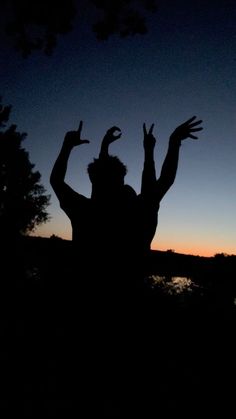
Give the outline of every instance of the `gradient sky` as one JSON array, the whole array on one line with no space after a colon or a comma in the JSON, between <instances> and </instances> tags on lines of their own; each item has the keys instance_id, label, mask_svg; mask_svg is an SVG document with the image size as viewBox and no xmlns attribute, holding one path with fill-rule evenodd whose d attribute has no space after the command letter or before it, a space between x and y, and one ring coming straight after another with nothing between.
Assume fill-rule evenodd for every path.
<instances>
[{"instance_id":1,"label":"gradient sky","mask_svg":"<svg viewBox=\"0 0 236 419\"><path fill-rule=\"evenodd\" d=\"M17 124L19 131L28 133L24 146L29 153L31 161L42 176L42 182L51 197L50 213L51 221L36 230L35 235L50 236L54 234L67 239L71 238L70 221L60 208L56 197L49 184L50 173L67 131L77 129L80 119L84 121L82 137L90 139L91 143L74 149L70 158L66 180L78 192L90 197L91 188L86 171L87 164L98 154L102 138L108 128L114 125L120 126L123 134L122 138L111 146L110 153L118 155L128 168L126 180L139 193L143 161L142 124L155 123L154 133L157 139L155 152L156 170L158 176L167 150L169 136L176 126L194 115L203 120L204 130L200 132L198 141L186 139L181 146L178 172L175 182L162 201L159 213L159 224L152 245L153 249L165 250L170 249L183 253L210 256L220 252L236 255L236 50L236 3L230 0L206 1L160 0L157 14L148 19L149 34L123 39L115 36L104 42L98 42L91 30L91 16L85 8L78 17L79 27L68 35L59 38L57 48L51 58L37 53L25 60L12 50L5 40L0 44L0 93L4 104L12 104L11 122Z\"/></svg>"}]
</instances>

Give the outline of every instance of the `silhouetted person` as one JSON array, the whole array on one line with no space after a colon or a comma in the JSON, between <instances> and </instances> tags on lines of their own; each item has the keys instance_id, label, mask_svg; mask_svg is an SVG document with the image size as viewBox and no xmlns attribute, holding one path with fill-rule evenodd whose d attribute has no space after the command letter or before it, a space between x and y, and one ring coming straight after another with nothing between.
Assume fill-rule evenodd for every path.
<instances>
[{"instance_id":1,"label":"silhouetted person","mask_svg":"<svg viewBox=\"0 0 236 419\"><path fill-rule=\"evenodd\" d=\"M153 134L154 123L148 131L143 123L144 166L142 175L141 192L137 194L132 187L126 185L124 181L127 170L124 164L115 156L111 156L108 151L110 144L120 138L121 134L120 129L114 126L108 130L102 142L99 157L88 165L88 174L92 184L92 197L88 198L73 190L65 181L68 160L73 147L89 143L89 140L81 139L82 125L81 120L78 131L71 131L66 134L61 151L54 165L50 178L51 184L59 200L61 207L71 220L74 249L73 257L78 274L74 279L78 284L78 301L81 302L79 294L80 283L82 292L86 295L85 301L91 300L87 313L91 310L96 323L95 331L97 335L96 344L90 346L98 351L99 343L104 338L106 343L100 348L103 355L103 361L107 358L109 371L109 356L114 360L114 347L116 352L115 362L118 369L124 358L121 354L125 338L120 333L119 328L126 328L125 334L131 333L133 315L132 310L137 314L137 306L131 302L133 296L132 292L142 287L143 278L146 272L145 260L149 253L152 240L156 231L160 202L175 180L178 165L179 151L182 140L189 138L196 139L194 133L202 129L199 125L202 121L198 120L194 116L176 128L170 137L168 150L158 180L156 176L154 158L154 151L156 140ZM131 343L130 350L131 359L133 352ZM129 306L130 312L127 319L127 310Z\"/></svg>"},{"instance_id":2,"label":"silhouetted person","mask_svg":"<svg viewBox=\"0 0 236 419\"><path fill-rule=\"evenodd\" d=\"M197 121L196 117L192 117L174 130L170 137L168 150L158 179L156 179L154 156L154 149L156 141L153 133L154 123L148 131L143 123L144 166L142 176L141 193L137 194L130 186L125 184L124 180L127 170L124 164L115 156L109 156L108 149L110 144L120 138L121 134L119 128L115 127L110 128L103 139L99 158L88 165L88 172L92 185L91 198L88 198L73 190L65 181L68 159L73 148L90 141L81 139L82 121L80 123L78 131L71 131L66 134L62 148L53 168L50 180L62 208L71 220L72 228L72 238L76 252L75 259L79 269L84 263L87 271L103 272L105 276L110 275L110 282L117 275L143 270L143 259L149 252L151 243L156 231L159 206L162 199L175 180L178 165L179 151L182 140L189 138L197 139L193 133L202 129L199 125L202 121ZM124 283L120 277L120 282Z\"/></svg>"}]
</instances>

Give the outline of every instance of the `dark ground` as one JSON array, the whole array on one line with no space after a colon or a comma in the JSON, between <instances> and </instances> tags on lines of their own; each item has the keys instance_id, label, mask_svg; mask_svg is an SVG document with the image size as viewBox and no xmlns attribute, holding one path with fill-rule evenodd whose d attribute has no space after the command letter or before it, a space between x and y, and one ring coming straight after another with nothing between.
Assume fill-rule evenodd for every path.
<instances>
[{"instance_id":1,"label":"dark ground","mask_svg":"<svg viewBox=\"0 0 236 419\"><path fill-rule=\"evenodd\" d=\"M1 288L1 341L0 354L1 366L0 409L2 418L19 416L36 418L57 417L89 418L94 417L114 418L139 417L147 418L186 417L190 418L205 415L210 418L217 414L225 418L231 417L234 410L235 376L236 371L235 340L235 257L220 255L214 258L201 258L162 252L153 252L150 261L150 270L153 274L191 276L197 285L191 292L171 295L166 288L147 286L128 303L121 305L108 299L97 301L78 292L78 283L75 273L66 267L72 243L57 239L30 239L23 240L15 255L9 247L4 255ZM119 317L113 314L118 307Z\"/></svg>"}]
</instances>

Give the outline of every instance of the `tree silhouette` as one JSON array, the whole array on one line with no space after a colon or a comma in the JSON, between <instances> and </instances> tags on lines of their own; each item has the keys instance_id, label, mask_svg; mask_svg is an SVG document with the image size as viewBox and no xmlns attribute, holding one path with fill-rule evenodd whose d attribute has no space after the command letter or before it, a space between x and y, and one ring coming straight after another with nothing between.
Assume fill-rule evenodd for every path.
<instances>
[{"instance_id":1,"label":"tree silhouette","mask_svg":"<svg viewBox=\"0 0 236 419\"><path fill-rule=\"evenodd\" d=\"M16 132L16 125L12 125L7 128L6 125L10 116L11 106L0 106L0 226L2 238L14 237L20 234L26 234L34 230L36 226L47 221L49 217L46 209L49 204L50 196L45 194L45 188L40 184L41 174L37 171L33 171L34 165L30 162L28 153L22 146L22 142L28 134Z\"/></svg>"},{"instance_id":2,"label":"tree silhouette","mask_svg":"<svg viewBox=\"0 0 236 419\"><path fill-rule=\"evenodd\" d=\"M40 50L49 55L53 52L57 42L58 35L66 34L72 30L76 15L80 16L80 10L84 9L85 5L96 17L92 29L95 33L98 40L104 40L113 34L118 34L122 37L138 34L144 34L147 32L146 17L146 13L156 12L156 0L86 0L51 0L43 1L37 0L32 2L31 0L3 0L1 4L1 13L3 18L5 29L7 33L13 41L14 47L21 52L24 57L26 57L36 50Z\"/></svg>"}]
</instances>

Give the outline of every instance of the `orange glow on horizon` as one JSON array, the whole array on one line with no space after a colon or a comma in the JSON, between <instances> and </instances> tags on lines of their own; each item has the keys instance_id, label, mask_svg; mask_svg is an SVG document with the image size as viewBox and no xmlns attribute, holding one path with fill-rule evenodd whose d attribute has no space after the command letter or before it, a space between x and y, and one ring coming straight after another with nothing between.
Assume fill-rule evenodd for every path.
<instances>
[{"instance_id":1,"label":"orange glow on horizon","mask_svg":"<svg viewBox=\"0 0 236 419\"><path fill-rule=\"evenodd\" d=\"M212 249L204 248L200 248L196 246L180 246L165 246L160 244L159 246L157 245L152 245L151 248L153 250L158 250L162 251L173 250L173 252L182 254L198 256L207 257L209 257L213 256L217 253L222 253L222 251L213 251Z\"/></svg>"},{"instance_id":2,"label":"orange glow on horizon","mask_svg":"<svg viewBox=\"0 0 236 419\"><path fill-rule=\"evenodd\" d=\"M166 236L162 235L154 238L151 245L151 249L154 250L166 251L170 249L177 253L183 254L200 256L207 257L212 257L216 254L220 253L224 253L230 255L236 254L236 249L232 243L225 243L221 246L217 245L217 242L214 242L214 237L207 239L207 238L199 243L199 240L194 241L194 238L188 238L188 241L176 239L172 239L169 237L163 238ZM70 222L65 218L60 218L60 222L45 224L39 227L32 235L36 236L45 237L50 237L53 235L57 236L65 240L71 240L72 236L72 232Z\"/></svg>"},{"instance_id":3,"label":"orange glow on horizon","mask_svg":"<svg viewBox=\"0 0 236 419\"><path fill-rule=\"evenodd\" d=\"M191 245L180 243L178 244L176 243L169 246L165 243L163 244L160 242L156 242L154 241L151 246L152 251L153 250L158 250L163 251L172 250L176 253L198 256L207 257L212 257L216 254L223 253L230 255L236 254L236 249L232 249L230 248L226 249L220 248L216 246L200 246L192 244Z\"/></svg>"},{"instance_id":4,"label":"orange glow on horizon","mask_svg":"<svg viewBox=\"0 0 236 419\"><path fill-rule=\"evenodd\" d=\"M215 247L215 248L204 246L200 247L196 245L172 244L168 245L168 243L164 243L158 242L153 241L151 248L153 250L158 250L162 251L173 250L173 252L182 254L199 256L206 257L211 257L218 253L225 253L230 255L232 254L236 254L236 251L231 251L231 249L226 250ZM71 234L67 233L61 233L53 231L45 231L41 230L43 231L38 231L31 235L38 236L48 238L54 234L59 237L65 240L71 240Z\"/></svg>"}]
</instances>

